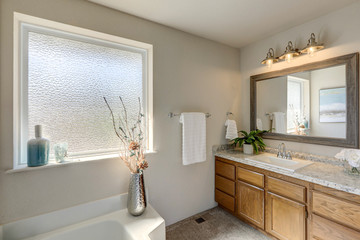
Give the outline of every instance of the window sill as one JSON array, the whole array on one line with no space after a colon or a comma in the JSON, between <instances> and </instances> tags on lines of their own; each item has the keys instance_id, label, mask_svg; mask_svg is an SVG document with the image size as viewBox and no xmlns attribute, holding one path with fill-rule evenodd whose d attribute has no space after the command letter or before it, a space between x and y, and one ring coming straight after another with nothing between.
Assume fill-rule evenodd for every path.
<instances>
[{"instance_id":1,"label":"window sill","mask_svg":"<svg viewBox=\"0 0 360 240\"><path fill-rule=\"evenodd\" d=\"M66 161L62 163L57 163L54 161L50 161L47 165L36 167L29 167L26 165L22 165L17 168L11 169L6 171L5 173L8 174L23 172L27 172L39 170L44 169L55 168L68 165L78 164L86 162L101 160L112 159L117 158L120 156L117 154L111 154L107 155L104 155L92 157L76 158ZM156 153L156 151L149 151L144 154L147 155Z\"/></svg>"}]
</instances>

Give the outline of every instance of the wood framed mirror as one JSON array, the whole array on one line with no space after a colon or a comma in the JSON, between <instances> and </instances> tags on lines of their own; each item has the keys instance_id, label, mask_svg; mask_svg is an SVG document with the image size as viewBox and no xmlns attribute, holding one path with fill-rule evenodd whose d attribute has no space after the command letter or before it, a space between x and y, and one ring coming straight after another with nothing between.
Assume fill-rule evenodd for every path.
<instances>
[{"instance_id":1,"label":"wood framed mirror","mask_svg":"<svg viewBox=\"0 0 360 240\"><path fill-rule=\"evenodd\" d=\"M354 148L359 148L359 53L355 53L347 55L272 72L251 76L250 95L250 117L251 129L270 130L264 134L263 138L305 143Z\"/></svg>"}]
</instances>

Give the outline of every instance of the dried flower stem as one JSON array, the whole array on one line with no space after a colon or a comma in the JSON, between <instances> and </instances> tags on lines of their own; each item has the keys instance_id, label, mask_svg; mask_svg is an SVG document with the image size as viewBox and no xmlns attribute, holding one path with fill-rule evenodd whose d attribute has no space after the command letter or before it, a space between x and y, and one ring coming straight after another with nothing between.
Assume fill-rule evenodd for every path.
<instances>
[{"instance_id":1,"label":"dried flower stem","mask_svg":"<svg viewBox=\"0 0 360 240\"><path fill-rule=\"evenodd\" d=\"M132 139L131 133L128 126L128 119L127 110L123 101L121 97L119 97L120 100L123 108L125 117L124 118L126 129L128 133L128 134Z\"/></svg>"},{"instance_id":2,"label":"dried flower stem","mask_svg":"<svg viewBox=\"0 0 360 240\"><path fill-rule=\"evenodd\" d=\"M118 132L117 131L115 121L114 115L112 110L105 97L103 97L106 104L110 111L112 119L113 127L116 134L119 139L122 140Z\"/></svg>"},{"instance_id":3,"label":"dried flower stem","mask_svg":"<svg viewBox=\"0 0 360 240\"><path fill-rule=\"evenodd\" d=\"M137 173L144 170L148 167L148 163L145 159L144 152L144 140L142 126L142 118L145 116L142 114L141 101L138 97L139 105L139 109L138 116L136 122L129 127L128 116L127 110L123 100L121 97L119 97L121 104L122 111L120 111L119 119L119 123L116 125L114 114L108 102L104 96L104 100L107 106L110 111L112 120L112 124L117 137L121 140L122 146L120 158L121 158L132 173Z\"/></svg>"}]
</instances>

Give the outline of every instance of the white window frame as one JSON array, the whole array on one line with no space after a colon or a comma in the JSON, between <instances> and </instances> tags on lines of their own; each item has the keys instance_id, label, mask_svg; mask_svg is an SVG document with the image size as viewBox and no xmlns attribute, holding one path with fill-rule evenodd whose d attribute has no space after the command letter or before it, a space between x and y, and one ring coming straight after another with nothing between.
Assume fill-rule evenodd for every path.
<instances>
[{"instance_id":1,"label":"white window frame","mask_svg":"<svg viewBox=\"0 0 360 240\"><path fill-rule=\"evenodd\" d=\"M309 80L297 77L292 76L288 76L287 81L288 82L292 82L301 84L300 85L300 98L301 96L300 105L300 111L299 115L302 116L304 116L305 112L305 108L304 110L305 104L305 97L304 93L305 85L306 83L308 88L309 88ZM295 128L287 128L287 131L288 133L295 132Z\"/></svg>"},{"instance_id":2,"label":"white window frame","mask_svg":"<svg viewBox=\"0 0 360 240\"><path fill-rule=\"evenodd\" d=\"M123 47L127 49L131 48L144 54L143 91L143 106L146 119L145 123L147 136L146 137L147 151L153 151L153 45L120 37L99 32L87 29L65 24L52 21L14 12L14 47L13 52L14 56L13 63L13 135L14 156L13 161L13 169L25 168L27 164L21 163L21 159L26 158L26 147L27 135L26 133L28 128L27 123L28 117L27 108L27 80L28 74L27 63L28 59L27 52L27 44L24 44L25 40L27 43L27 34L29 30L41 33L46 31L46 34L52 33L56 36L66 35L66 38L71 38L84 40L106 46L115 46L119 48ZM104 156L98 159L109 156L109 153L103 153Z\"/></svg>"}]
</instances>

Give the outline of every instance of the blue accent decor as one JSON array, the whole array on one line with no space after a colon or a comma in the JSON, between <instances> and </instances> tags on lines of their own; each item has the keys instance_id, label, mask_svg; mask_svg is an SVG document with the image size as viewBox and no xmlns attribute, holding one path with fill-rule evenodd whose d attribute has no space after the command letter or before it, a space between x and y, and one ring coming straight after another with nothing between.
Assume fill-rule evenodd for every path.
<instances>
[{"instance_id":1,"label":"blue accent decor","mask_svg":"<svg viewBox=\"0 0 360 240\"><path fill-rule=\"evenodd\" d=\"M29 140L27 146L27 164L29 167L33 167L40 166L48 164L50 148L50 141L46 139L41 137L41 126L36 124L35 128L35 132L36 138L34 139Z\"/></svg>"}]
</instances>

